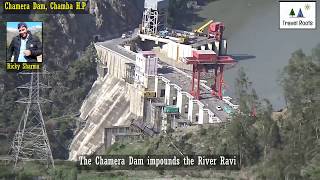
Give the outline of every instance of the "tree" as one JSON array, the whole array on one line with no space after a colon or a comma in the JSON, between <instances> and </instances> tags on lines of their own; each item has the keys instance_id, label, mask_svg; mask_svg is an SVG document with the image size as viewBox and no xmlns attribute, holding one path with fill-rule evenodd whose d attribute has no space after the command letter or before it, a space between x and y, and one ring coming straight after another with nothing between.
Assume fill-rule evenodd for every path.
<instances>
[{"instance_id":1,"label":"tree","mask_svg":"<svg viewBox=\"0 0 320 180\"><path fill-rule=\"evenodd\" d=\"M312 180L316 180L320 179L320 156L319 154L313 158L303 170L303 175L304 177Z\"/></svg>"},{"instance_id":2,"label":"tree","mask_svg":"<svg viewBox=\"0 0 320 180\"><path fill-rule=\"evenodd\" d=\"M283 150L288 157L286 168L284 170L285 176L291 179L295 177L301 178L301 169L312 160L313 157L320 153L317 149L317 145L319 142L320 112L319 111L320 104L319 100L320 94L320 44L312 52L308 57L301 49L293 53L288 65L284 69L281 81L284 91L285 98L287 99L288 108L288 116L283 121L282 131L284 143L284 147Z\"/></svg>"},{"instance_id":3,"label":"tree","mask_svg":"<svg viewBox=\"0 0 320 180\"><path fill-rule=\"evenodd\" d=\"M227 135L228 153L238 153L244 165L250 165L255 163L258 159L260 154L258 146L257 137L258 133L254 125L256 122L256 118L250 115L251 111L252 104L256 102L258 98L255 92L251 87L252 83L248 79L243 69L241 68L238 73L240 77L236 81L236 96L239 102L240 108L239 106L240 111L233 116L231 124L227 128Z\"/></svg>"},{"instance_id":4,"label":"tree","mask_svg":"<svg viewBox=\"0 0 320 180\"><path fill-rule=\"evenodd\" d=\"M301 50L295 51L289 61L289 65L285 67L283 74L281 83L284 89L285 96L288 102L288 109L291 115L292 114L291 118L296 127L299 127L298 131L299 139L304 139L304 141L311 138L315 139L319 139L319 118L320 114L318 110L319 105L319 97L320 92L319 88L320 80L320 69L319 60L320 58L319 53L320 47L319 46L313 50L313 54L310 56L306 56Z\"/></svg>"},{"instance_id":5,"label":"tree","mask_svg":"<svg viewBox=\"0 0 320 180\"><path fill-rule=\"evenodd\" d=\"M259 142L261 146L263 149L263 159L265 163L265 161L268 155L272 148L277 148L281 142L281 139L278 125L277 124L272 117L272 106L268 100L264 100L262 104L260 107L257 119L256 127L257 129Z\"/></svg>"},{"instance_id":6,"label":"tree","mask_svg":"<svg viewBox=\"0 0 320 180\"><path fill-rule=\"evenodd\" d=\"M293 9L292 8L289 15L292 17L295 16L295 13Z\"/></svg>"}]
</instances>

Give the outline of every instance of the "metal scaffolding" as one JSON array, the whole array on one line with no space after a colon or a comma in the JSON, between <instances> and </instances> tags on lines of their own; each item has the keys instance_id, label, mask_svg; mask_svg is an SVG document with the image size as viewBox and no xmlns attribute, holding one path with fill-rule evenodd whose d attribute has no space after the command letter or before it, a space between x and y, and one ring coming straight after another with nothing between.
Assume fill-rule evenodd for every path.
<instances>
[{"instance_id":1,"label":"metal scaffolding","mask_svg":"<svg viewBox=\"0 0 320 180\"><path fill-rule=\"evenodd\" d=\"M40 82L40 75L49 74L45 72L23 72L19 74L30 75L30 82L16 88L21 89L27 89L29 93L28 92L28 97L23 98L17 101L19 103L26 104L26 107L21 118L19 125L12 142L11 150L10 154L14 163L14 168L16 168L19 160L23 161L28 160L38 160L46 162L47 166L51 166L54 167L54 163L52 154L49 142L42 113L40 104L42 103L51 102L48 100L40 97L40 89L49 88L50 87Z\"/></svg>"},{"instance_id":2,"label":"metal scaffolding","mask_svg":"<svg viewBox=\"0 0 320 180\"><path fill-rule=\"evenodd\" d=\"M146 9L145 10L143 13L142 30L144 34L154 35L157 34L158 30L158 11L150 8Z\"/></svg>"}]
</instances>

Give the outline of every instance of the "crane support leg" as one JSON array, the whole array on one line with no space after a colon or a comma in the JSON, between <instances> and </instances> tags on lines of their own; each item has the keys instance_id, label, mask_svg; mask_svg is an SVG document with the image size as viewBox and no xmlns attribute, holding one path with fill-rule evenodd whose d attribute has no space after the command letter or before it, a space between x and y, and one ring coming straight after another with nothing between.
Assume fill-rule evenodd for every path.
<instances>
[{"instance_id":1,"label":"crane support leg","mask_svg":"<svg viewBox=\"0 0 320 180\"><path fill-rule=\"evenodd\" d=\"M192 93L190 94L194 96L194 85L195 81L194 83L195 79L195 65L193 65L192 78L191 91L190 93Z\"/></svg>"},{"instance_id":2,"label":"crane support leg","mask_svg":"<svg viewBox=\"0 0 320 180\"><path fill-rule=\"evenodd\" d=\"M213 82L212 91L212 95L215 96L217 91L217 85L218 71L218 67L215 67L214 72L215 73L213 81L215 82Z\"/></svg>"},{"instance_id":3,"label":"crane support leg","mask_svg":"<svg viewBox=\"0 0 320 180\"><path fill-rule=\"evenodd\" d=\"M224 75L223 72L224 74L224 65L222 65L220 66L219 81L219 87L218 96L221 100L222 98L222 89L224 82L224 77L223 79Z\"/></svg>"},{"instance_id":4,"label":"crane support leg","mask_svg":"<svg viewBox=\"0 0 320 180\"><path fill-rule=\"evenodd\" d=\"M199 68L201 67L198 67L197 70L197 86L196 99L199 100L200 98L200 69Z\"/></svg>"}]
</instances>

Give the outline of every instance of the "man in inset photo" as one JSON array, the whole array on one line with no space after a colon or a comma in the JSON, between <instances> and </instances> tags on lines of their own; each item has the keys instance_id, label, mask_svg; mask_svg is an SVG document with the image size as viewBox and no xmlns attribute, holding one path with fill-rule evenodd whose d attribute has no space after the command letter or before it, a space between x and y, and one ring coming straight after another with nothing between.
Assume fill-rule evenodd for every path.
<instances>
[{"instance_id":1,"label":"man in inset photo","mask_svg":"<svg viewBox=\"0 0 320 180\"><path fill-rule=\"evenodd\" d=\"M23 22L18 23L12 22L8 22L7 25L7 42L9 37L10 39L10 33L12 37L14 32L13 25L16 25L17 30L18 28L19 35L16 36L12 38L11 42L8 48L7 59L8 62L42 62L42 50L43 50L41 41L40 40L36 35L32 34L30 29L32 28L32 30L42 36L42 22L28 22L33 26L28 29L28 27L27 23ZM33 30L38 29L36 28L41 29L41 30L35 31Z\"/></svg>"}]
</instances>

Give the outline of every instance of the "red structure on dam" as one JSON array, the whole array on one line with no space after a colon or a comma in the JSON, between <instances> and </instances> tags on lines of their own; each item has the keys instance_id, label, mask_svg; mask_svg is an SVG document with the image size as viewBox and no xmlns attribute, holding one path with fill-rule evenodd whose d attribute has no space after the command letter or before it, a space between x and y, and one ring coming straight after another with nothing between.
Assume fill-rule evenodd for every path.
<instances>
[{"instance_id":1,"label":"red structure on dam","mask_svg":"<svg viewBox=\"0 0 320 180\"><path fill-rule=\"evenodd\" d=\"M214 96L219 97L217 98L222 99L222 90L224 83L224 67L225 65L234 64L235 60L229 56L218 56L214 51L210 50L194 50L193 53L193 57L189 57L185 59L187 64L192 64L193 66L191 88L191 93L195 98L199 100L200 98L200 79L201 81L200 73L202 72L206 73L210 70L214 72L213 83L211 94Z\"/></svg>"}]
</instances>

